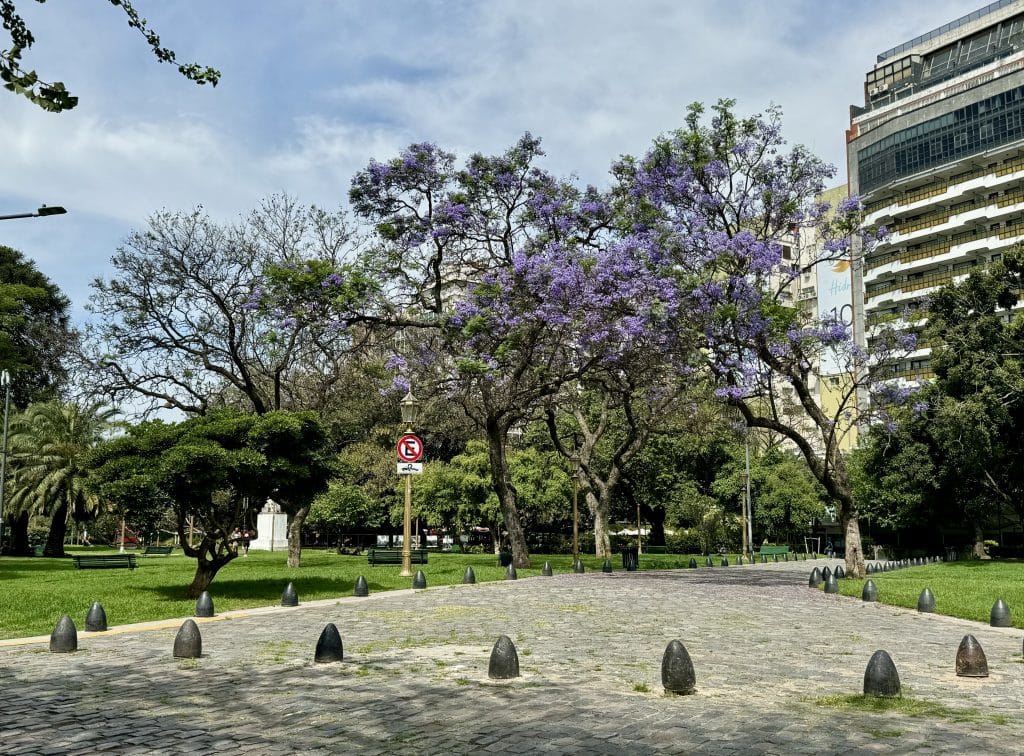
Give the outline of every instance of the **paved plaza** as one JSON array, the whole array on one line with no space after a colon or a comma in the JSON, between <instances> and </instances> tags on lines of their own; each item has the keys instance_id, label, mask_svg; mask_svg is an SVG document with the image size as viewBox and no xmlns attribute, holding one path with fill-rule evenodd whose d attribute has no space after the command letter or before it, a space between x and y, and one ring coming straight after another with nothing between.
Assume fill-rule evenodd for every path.
<instances>
[{"instance_id":1,"label":"paved plaza","mask_svg":"<svg viewBox=\"0 0 1024 756\"><path fill-rule=\"evenodd\" d=\"M791 563L657 572L564 574L484 584L398 592L239 612L201 622L203 657L195 660L174 659L171 652L179 621L125 628L99 633L80 632L78 653L49 654L46 640L0 643L0 752L5 754L362 753L800 754L933 753L1007 754L1024 751L1022 632L828 595L805 587L812 562ZM877 648L891 652L908 697L928 703L916 716L826 705L825 697L860 693L867 661ZM664 648L675 637L685 643L697 672L697 692L688 696L665 696L659 673ZM510 635L518 648L522 677L498 683L487 678L490 650L500 634ZM984 680L955 677L956 648L967 632L976 635L987 656L991 675ZM326 623L335 622L346 646L344 663L313 664L315 643ZM77 607L72 616L81 629L87 607Z\"/></svg>"}]
</instances>

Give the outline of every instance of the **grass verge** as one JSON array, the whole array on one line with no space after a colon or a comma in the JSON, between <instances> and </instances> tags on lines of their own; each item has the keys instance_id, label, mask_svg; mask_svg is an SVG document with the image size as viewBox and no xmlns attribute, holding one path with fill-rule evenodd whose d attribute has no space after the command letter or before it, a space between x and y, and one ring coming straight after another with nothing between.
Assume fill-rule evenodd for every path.
<instances>
[{"instance_id":1,"label":"grass verge","mask_svg":"<svg viewBox=\"0 0 1024 756\"><path fill-rule=\"evenodd\" d=\"M948 562L902 569L868 576L876 585L879 603L915 609L922 589L930 588L936 599L936 613L971 620L988 623L993 605L1001 597L1010 608L1014 627L1024 628L1024 563L1019 560L1001 561ZM838 581L840 594L860 598L865 580L845 579Z\"/></svg>"}]
</instances>

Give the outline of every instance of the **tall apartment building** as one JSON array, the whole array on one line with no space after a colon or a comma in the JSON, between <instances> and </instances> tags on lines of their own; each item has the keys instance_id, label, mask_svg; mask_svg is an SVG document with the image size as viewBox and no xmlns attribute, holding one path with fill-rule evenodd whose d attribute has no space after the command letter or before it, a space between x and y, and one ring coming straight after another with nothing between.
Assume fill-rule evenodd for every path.
<instances>
[{"instance_id":1,"label":"tall apartment building","mask_svg":"<svg viewBox=\"0 0 1024 756\"><path fill-rule=\"evenodd\" d=\"M919 311L924 298L937 287L964 278L973 266L998 260L1006 249L1024 239L1024 0L1000 0L879 55L864 84L864 107L852 106L847 145L850 190L866 203L869 223L885 225L892 233L887 241L864 255L862 265L854 265L854 293L863 290L863 307L855 307L857 336L870 346L873 327L892 319L914 328L924 317ZM894 370L896 376L910 379L929 377L928 345L923 344Z\"/></svg>"}]
</instances>

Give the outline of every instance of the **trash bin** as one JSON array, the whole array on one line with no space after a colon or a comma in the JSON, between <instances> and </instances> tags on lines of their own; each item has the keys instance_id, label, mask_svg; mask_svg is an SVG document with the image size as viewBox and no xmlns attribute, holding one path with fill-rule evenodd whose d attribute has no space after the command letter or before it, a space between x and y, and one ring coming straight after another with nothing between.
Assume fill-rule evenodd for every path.
<instances>
[{"instance_id":1,"label":"trash bin","mask_svg":"<svg viewBox=\"0 0 1024 756\"><path fill-rule=\"evenodd\" d=\"M511 552L505 551L501 551L498 555L498 561L500 567L507 567L512 564L513 556Z\"/></svg>"},{"instance_id":2,"label":"trash bin","mask_svg":"<svg viewBox=\"0 0 1024 756\"><path fill-rule=\"evenodd\" d=\"M622 558L623 568L627 571L637 571L638 567L638 561L639 551L637 547L624 547L622 550Z\"/></svg>"}]
</instances>

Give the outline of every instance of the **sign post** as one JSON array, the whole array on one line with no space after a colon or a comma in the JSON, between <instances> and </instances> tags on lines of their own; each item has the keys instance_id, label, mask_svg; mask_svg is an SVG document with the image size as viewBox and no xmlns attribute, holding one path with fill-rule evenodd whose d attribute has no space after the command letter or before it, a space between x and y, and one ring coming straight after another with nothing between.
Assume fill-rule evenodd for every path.
<instances>
[{"instance_id":1,"label":"sign post","mask_svg":"<svg viewBox=\"0 0 1024 756\"><path fill-rule=\"evenodd\" d=\"M412 433L410 428L399 440L397 446L398 463L397 468L398 474L405 477L405 490L403 540L402 551L403 561L402 576L411 576L411 540L412 536L410 519L412 492L411 487L412 475L422 473L422 463L418 462L422 458L423 450L423 442L419 437Z\"/></svg>"}]
</instances>

